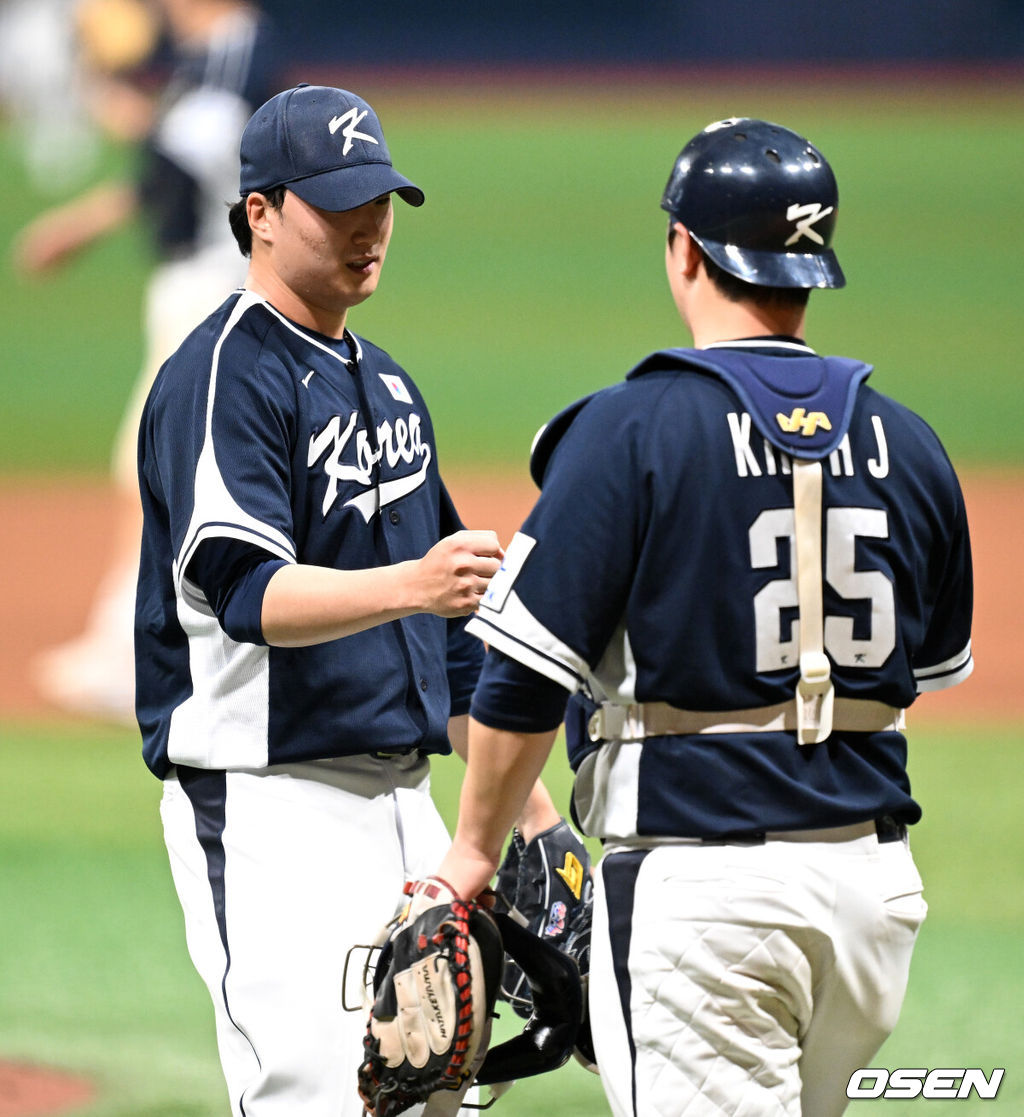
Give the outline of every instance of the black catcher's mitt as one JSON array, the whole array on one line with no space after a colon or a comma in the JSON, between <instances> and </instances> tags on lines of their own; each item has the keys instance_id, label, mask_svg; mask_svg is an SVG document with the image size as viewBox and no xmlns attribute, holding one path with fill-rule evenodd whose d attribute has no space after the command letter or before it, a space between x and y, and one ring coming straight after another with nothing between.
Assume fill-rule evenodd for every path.
<instances>
[{"instance_id":1,"label":"black catcher's mitt","mask_svg":"<svg viewBox=\"0 0 1024 1117\"><path fill-rule=\"evenodd\" d=\"M530 993L532 1012L523 1032L488 1051L475 1080L482 1085L504 1083L558 1069L567 1061L577 1045L584 1011L584 998L578 967L574 961L549 943L533 934L507 915L498 913L494 918L501 932L505 951L522 968Z\"/></svg>"},{"instance_id":2,"label":"black catcher's mitt","mask_svg":"<svg viewBox=\"0 0 1024 1117\"><path fill-rule=\"evenodd\" d=\"M502 937L491 915L474 901L459 900L443 883L435 878L418 883L409 915L383 949L373 978L375 997L364 1040L364 1059L358 1074L358 1089L368 1112L376 1117L393 1117L440 1091L465 1091L486 1053L503 958Z\"/></svg>"},{"instance_id":3,"label":"black catcher's mitt","mask_svg":"<svg viewBox=\"0 0 1024 1117\"><path fill-rule=\"evenodd\" d=\"M581 979L583 992L583 1011L574 1052L578 1061L590 1071L597 1072L586 1003L593 904L593 887L590 856L581 840L564 819L526 843L518 830L514 832L496 879L499 903L541 940L556 947L575 962ZM520 965L506 948L506 958L499 997L507 1001L518 1015L529 1019L534 1008L531 986Z\"/></svg>"},{"instance_id":4,"label":"black catcher's mitt","mask_svg":"<svg viewBox=\"0 0 1024 1117\"><path fill-rule=\"evenodd\" d=\"M589 970L589 931L592 913L593 893L590 857L582 841L565 821L561 821L526 843L518 830L514 832L496 879L496 892L515 918L516 912L529 931L566 953L569 945L577 948L572 954L584 978ZM530 988L522 969L512 958L507 958L499 995L509 1003L518 1015L528 1019L532 1011ZM586 952L578 949L585 937Z\"/></svg>"}]
</instances>

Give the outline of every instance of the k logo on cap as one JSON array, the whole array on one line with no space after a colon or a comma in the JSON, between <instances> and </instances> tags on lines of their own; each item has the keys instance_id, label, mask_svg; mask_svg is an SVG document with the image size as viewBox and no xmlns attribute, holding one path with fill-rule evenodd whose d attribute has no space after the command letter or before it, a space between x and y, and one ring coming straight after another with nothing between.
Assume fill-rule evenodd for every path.
<instances>
[{"instance_id":1,"label":"k logo on cap","mask_svg":"<svg viewBox=\"0 0 1024 1117\"><path fill-rule=\"evenodd\" d=\"M348 156L354 140L359 139L377 144L378 140L369 134L356 131L359 122L367 115L366 111L360 113L354 107L342 116L336 116L332 118L328 125L329 130L333 136L344 125L341 133L345 140L342 154Z\"/></svg>"},{"instance_id":2,"label":"k logo on cap","mask_svg":"<svg viewBox=\"0 0 1024 1117\"><path fill-rule=\"evenodd\" d=\"M372 107L356 94L338 88L300 84L273 97L252 116L243 133L240 147L241 165L240 192L243 197L254 191L263 192L282 185L310 204L324 210L339 212L356 208L392 191L412 206L422 205L425 197L420 189L394 169L380 123Z\"/></svg>"}]
</instances>

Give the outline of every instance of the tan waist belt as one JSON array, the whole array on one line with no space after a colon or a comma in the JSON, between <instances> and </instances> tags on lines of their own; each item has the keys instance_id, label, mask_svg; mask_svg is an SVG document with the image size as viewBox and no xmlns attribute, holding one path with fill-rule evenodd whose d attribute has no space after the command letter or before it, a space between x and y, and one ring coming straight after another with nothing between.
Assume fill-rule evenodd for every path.
<instances>
[{"instance_id":1,"label":"tan waist belt","mask_svg":"<svg viewBox=\"0 0 1024 1117\"><path fill-rule=\"evenodd\" d=\"M591 740L641 740L647 737L677 735L796 731L798 727L798 715L796 699L770 706L728 711L697 711L681 709L664 702L633 704L627 706L605 703L588 720L588 735ZM832 728L856 732L898 731L905 727L905 711L877 701L836 697L834 701Z\"/></svg>"}]
</instances>

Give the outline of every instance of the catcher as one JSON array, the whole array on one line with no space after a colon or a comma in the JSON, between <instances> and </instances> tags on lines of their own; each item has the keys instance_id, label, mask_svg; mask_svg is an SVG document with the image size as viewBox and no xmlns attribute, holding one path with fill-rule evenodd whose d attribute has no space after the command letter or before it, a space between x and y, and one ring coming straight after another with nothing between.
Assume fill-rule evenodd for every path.
<instances>
[{"instance_id":1,"label":"catcher","mask_svg":"<svg viewBox=\"0 0 1024 1117\"><path fill-rule=\"evenodd\" d=\"M589 855L578 837L563 820L526 843L516 830L497 878L497 892L477 899L460 899L442 879L432 877L409 886L410 900L391 928L376 965L358 1091L372 1117L393 1117L422 1102L425 1117L455 1114L472 1084L489 1085L495 1098L514 1080L559 1068L574 1051L583 1064L595 1069L584 1007L592 892ZM497 997L504 999L528 1022L521 1034L488 1051Z\"/></svg>"}]
</instances>

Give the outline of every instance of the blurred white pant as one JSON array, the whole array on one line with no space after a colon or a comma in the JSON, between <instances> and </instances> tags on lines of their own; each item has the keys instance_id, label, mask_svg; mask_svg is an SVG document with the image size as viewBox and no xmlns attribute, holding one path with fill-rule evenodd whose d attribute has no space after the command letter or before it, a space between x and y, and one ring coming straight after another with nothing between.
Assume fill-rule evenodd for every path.
<instances>
[{"instance_id":1,"label":"blurred white pant","mask_svg":"<svg viewBox=\"0 0 1024 1117\"><path fill-rule=\"evenodd\" d=\"M279 766L260 772L234 772L166 779L161 811L174 882L183 908L189 953L213 1000L221 1060L235 1117L363 1117L356 1085L366 1023L365 1011L343 1011L342 989L347 950L353 945L371 943L403 901L402 884L434 871L450 844L447 832L430 796L427 762L412 757L384 761L366 756L335 761ZM360 983L350 976L347 1003L360 1005Z\"/></svg>"},{"instance_id":2,"label":"blurred white pant","mask_svg":"<svg viewBox=\"0 0 1024 1117\"><path fill-rule=\"evenodd\" d=\"M134 621L142 516L137 473L138 430L143 408L159 368L190 332L244 281L246 263L234 243L214 245L185 259L164 263L155 268L146 290L146 356L130 393L112 449L111 465L117 500L107 568L95 591L82 634L45 654L35 668L37 686L52 703L77 712L108 717L134 725Z\"/></svg>"},{"instance_id":3,"label":"blurred white pant","mask_svg":"<svg viewBox=\"0 0 1024 1117\"><path fill-rule=\"evenodd\" d=\"M124 410L112 450L111 464L114 481L129 491L137 488L137 452L138 430L144 405L159 369L190 332L220 305L245 279L247 263L232 240L209 246L187 257L162 263L155 267L147 283L144 312L145 346L144 358Z\"/></svg>"},{"instance_id":4,"label":"blurred white pant","mask_svg":"<svg viewBox=\"0 0 1024 1117\"><path fill-rule=\"evenodd\" d=\"M610 851L601 862L596 891L590 998L596 1052L604 1087L616 1117L833 1117L847 1109L846 1086L853 1070L866 1066L894 1027L903 1001L914 941L927 909L921 894L921 881L905 840L879 844L872 823L858 828L771 837L762 845L667 844L644 851Z\"/></svg>"}]
</instances>

